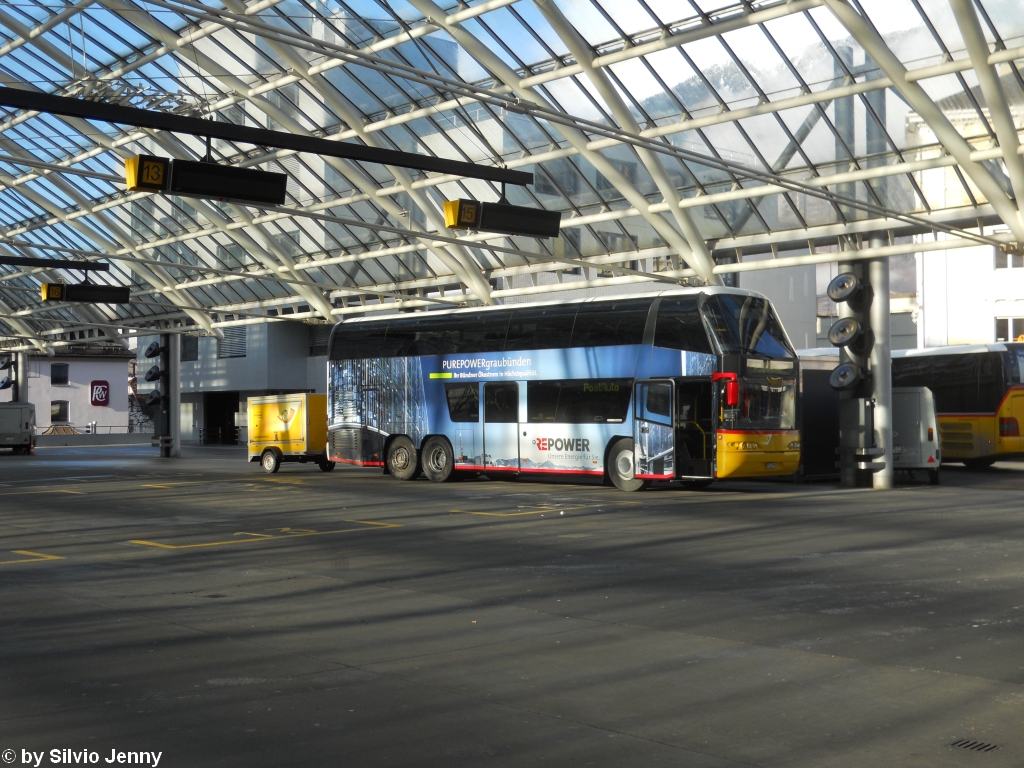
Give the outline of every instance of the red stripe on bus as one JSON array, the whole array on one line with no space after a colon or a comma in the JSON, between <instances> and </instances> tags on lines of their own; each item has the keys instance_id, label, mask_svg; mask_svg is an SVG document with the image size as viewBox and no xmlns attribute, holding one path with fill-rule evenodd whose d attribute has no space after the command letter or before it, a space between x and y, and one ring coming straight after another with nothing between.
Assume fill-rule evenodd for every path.
<instances>
[{"instance_id":1,"label":"red stripe on bus","mask_svg":"<svg viewBox=\"0 0 1024 768\"><path fill-rule=\"evenodd\" d=\"M332 457L328 460L335 462L356 466L375 467L383 467L385 462L364 462L356 460Z\"/></svg>"}]
</instances>

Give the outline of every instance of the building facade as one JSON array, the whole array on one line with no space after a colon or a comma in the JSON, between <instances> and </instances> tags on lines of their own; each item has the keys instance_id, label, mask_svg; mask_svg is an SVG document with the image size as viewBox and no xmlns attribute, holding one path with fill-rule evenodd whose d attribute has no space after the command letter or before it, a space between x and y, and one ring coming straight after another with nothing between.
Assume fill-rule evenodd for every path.
<instances>
[{"instance_id":1,"label":"building facade","mask_svg":"<svg viewBox=\"0 0 1024 768\"><path fill-rule=\"evenodd\" d=\"M76 431L103 434L129 431L129 364L133 353L126 350L122 353L107 349L92 354L86 349L57 353L54 357L30 356L27 372L20 372L20 387L27 387L27 400L35 405L37 430L42 433L53 427L67 427ZM0 402L11 401L13 394L12 389L0 391Z\"/></svg>"}]
</instances>

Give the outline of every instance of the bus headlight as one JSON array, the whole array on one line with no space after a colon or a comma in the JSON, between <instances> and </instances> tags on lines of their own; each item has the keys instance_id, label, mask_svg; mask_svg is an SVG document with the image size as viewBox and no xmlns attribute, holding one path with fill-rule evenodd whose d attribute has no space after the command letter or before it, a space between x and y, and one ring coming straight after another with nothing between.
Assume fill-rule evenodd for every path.
<instances>
[{"instance_id":1,"label":"bus headlight","mask_svg":"<svg viewBox=\"0 0 1024 768\"><path fill-rule=\"evenodd\" d=\"M799 450L801 446L801 445L800 441L793 441L789 443L789 449L792 450Z\"/></svg>"},{"instance_id":2,"label":"bus headlight","mask_svg":"<svg viewBox=\"0 0 1024 768\"><path fill-rule=\"evenodd\" d=\"M757 450L759 446L754 442L728 442L729 447L735 450Z\"/></svg>"}]
</instances>

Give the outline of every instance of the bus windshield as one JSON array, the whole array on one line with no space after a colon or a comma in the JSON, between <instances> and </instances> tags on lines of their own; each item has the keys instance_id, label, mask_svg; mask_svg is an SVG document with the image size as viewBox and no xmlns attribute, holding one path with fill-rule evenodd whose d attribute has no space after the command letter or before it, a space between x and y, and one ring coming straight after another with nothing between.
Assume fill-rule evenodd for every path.
<instances>
[{"instance_id":1,"label":"bus windshield","mask_svg":"<svg viewBox=\"0 0 1024 768\"><path fill-rule=\"evenodd\" d=\"M782 326L770 304L767 300L750 296L727 294L714 294L707 297L702 309L707 323L723 354L733 354L748 355L752 353L769 357L791 358L795 356L784 333Z\"/></svg>"},{"instance_id":2,"label":"bus windshield","mask_svg":"<svg viewBox=\"0 0 1024 768\"><path fill-rule=\"evenodd\" d=\"M796 430L796 378L793 370L785 372L751 370L748 366L747 375L741 378L739 403L734 407L722 407L722 428L729 430Z\"/></svg>"}]
</instances>

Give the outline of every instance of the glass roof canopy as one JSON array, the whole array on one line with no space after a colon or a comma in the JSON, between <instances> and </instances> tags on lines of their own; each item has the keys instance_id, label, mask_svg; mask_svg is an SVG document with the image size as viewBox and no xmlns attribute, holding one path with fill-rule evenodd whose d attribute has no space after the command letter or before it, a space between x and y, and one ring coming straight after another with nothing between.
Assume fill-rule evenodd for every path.
<instances>
[{"instance_id":1,"label":"glass roof canopy","mask_svg":"<svg viewBox=\"0 0 1024 768\"><path fill-rule=\"evenodd\" d=\"M213 140L216 162L288 173L288 201L279 209L124 191L123 159L140 153L199 160L207 151L200 138L0 108L0 255L108 261L112 269L90 279L133 286L131 305L42 305L39 283L81 280L81 273L0 265L0 347L44 349L85 338L113 344L160 327L189 326L200 332L274 317L327 323L355 313L522 300L573 288L631 289L642 285L716 282L731 271L819 262L905 253L909 234L936 233L908 250L1024 243L1024 227L1016 202L1024 193L1024 162L1017 134L1024 123L1024 22L1017 0L800 0L736 3L731 0L491 0L443 7L430 0L104 0L11 0L0 7L0 84L533 172L533 186L507 188L508 202L563 212L561 237L553 241L444 230L441 201L463 197L497 201L502 189L492 183ZM770 250L775 260L744 259Z\"/></svg>"}]
</instances>

